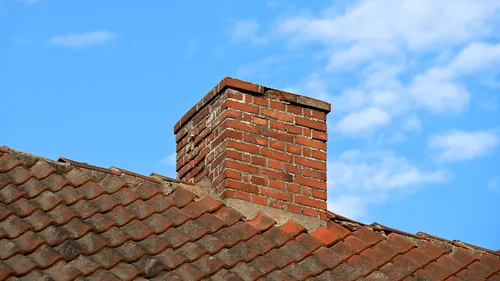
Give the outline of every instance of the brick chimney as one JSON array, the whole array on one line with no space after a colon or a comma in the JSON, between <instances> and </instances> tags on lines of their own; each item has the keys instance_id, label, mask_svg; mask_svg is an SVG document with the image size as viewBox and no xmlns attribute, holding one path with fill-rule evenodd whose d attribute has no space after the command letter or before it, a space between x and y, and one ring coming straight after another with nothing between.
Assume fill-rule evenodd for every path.
<instances>
[{"instance_id":1,"label":"brick chimney","mask_svg":"<svg viewBox=\"0 0 500 281\"><path fill-rule=\"evenodd\" d=\"M211 192L223 198L232 198L244 200L309 216L322 218L327 207L326 176L326 149L327 133L326 116L332 107L328 103L307 97L276 90L251 83L227 77L216 86L181 118L175 125L177 160L177 178L186 182L195 183L202 181L209 183Z\"/></svg>"}]
</instances>

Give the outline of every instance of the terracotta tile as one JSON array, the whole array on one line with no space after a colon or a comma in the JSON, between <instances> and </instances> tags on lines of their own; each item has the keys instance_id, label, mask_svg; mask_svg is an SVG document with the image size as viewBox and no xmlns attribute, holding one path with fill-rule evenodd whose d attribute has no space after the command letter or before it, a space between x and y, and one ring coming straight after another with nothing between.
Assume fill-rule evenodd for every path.
<instances>
[{"instance_id":1,"label":"terracotta tile","mask_svg":"<svg viewBox=\"0 0 500 281\"><path fill-rule=\"evenodd\" d=\"M0 174L0 183L4 183L5 184L0 184L0 187L3 187L8 184L11 183L17 186L22 184L26 182L31 178L34 178L35 176L22 166L16 166L16 167L9 171L8 173L4 174Z\"/></svg>"},{"instance_id":2,"label":"terracotta tile","mask_svg":"<svg viewBox=\"0 0 500 281\"><path fill-rule=\"evenodd\" d=\"M279 269L278 267L270 257L266 256L258 256L250 262L249 261L249 266L256 269L257 270L264 274L268 274L270 272L274 270Z\"/></svg>"},{"instance_id":3,"label":"terracotta tile","mask_svg":"<svg viewBox=\"0 0 500 281\"><path fill-rule=\"evenodd\" d=\"M15 187L18 191L19 190L23 195L24 193L26 198L32 198L37 196L43 192L47 190L51 191L50 190L47 186L42 185L38 180L34 179L30 179L25 183L19 186Z\"/></svg>"},{"instance_id":4,"label":"terracotta tile","mask_svg":"<svg viewBox=\"0 0 500 281\"><path fill-rule=\"evenodd\" d=\"M299 261L307 256L308 251L305 249L298 243L292 240L280 248L272 250L265 256L274 261L272 262L277 265L279 268L283 268L293 262Z\"/></svg>"},{"instance_id":5,"label":"terracotta tile","mask_svg":"<svg viewBox=\"0 0 500 281\"><path fill-rule=\"evenodd\" d=\"M305 268L302 268L302 267L298 265L300 264L292 263L280 271L281 272L297 280L305 280L310 277L315 275L315 272L313 272ZM272 279L274 274L273 273L275 273L280 272L276 271L272 273L268 277Z\"/></svg>"},{"instance_id":6,"label":"terracotta tile","mask_svg":"<svg viewBox=\"0 0 500 281\"><path fill-rule=\"evenodd\" d=\"M110 271L110 272L121 279L121 280L128 281L134 280L141 272L137 267L131 264L124 263L120 263L113 267Z\"/></svg>"},{"instance_id":7,"label":"terracotta tile","mask_svg":"<svg viewBox=\"0 0 500 281\"><path fill-rule=\"evenodd\" d=\"M74 168L68 172L65 176L66 179L70 182L73 187L78 187L89 181L93 180L93 178L86 173L80 170L82 169L79 168Z\"/></svg>"},{"instance_id":8,"label":"terracotta tile","mask_svg":"<svg viewBox=\"0 0 500 281\"><path fill-rule=\"evenodd\" d=\"M418 248L418 249L424 253L430 258L432 259L436 259L446 253L444 249L440 246L434 243L425 241L420 244Z\"/></svg>"},{"instance_id":9,"label":"terracotta tile","mask_svg":"<svg viewBox=\"0 0 500 281\"><path fill-rule=\"evenodd\" d=\"M62 225L67 223L70 221L74 218L78 217L78 214L76 213L70 208L63 204L59 204L53 209L49 212L47 213L54 221L56 225Z\"/></svg>"},{"instance_id":10,"label":"terracotta tile","mask_svg":"<svg viewBox=\"0 0 500 281\"><path fill-rule=\"evenodd\" d=\"M341 263L341 264L332 270L328 271L326 271L317 277L317 280L352 280L357 279L355 278L359 276L359 274L356 269L355 269L351 267L346 263Z\"/></svg>"},{"instance_id":11,"label":"terracotta tile","mask_svg":"<svg viewBox=\"0 0 500 281\"><path fill-rule=\"evenodd\" d=\"M122 226L128 223L134 219L135 219L135 214L126 208L122 206L117 206L110 211L104 214L107 217L115 222L117 226Z\"/></svg>"},{"instance_id":12,"label":"terracotta tile","mask_svg":"<svg viewBox=\"0 0 500 281\"><path fill-rule=\"evenodd\" d=\"M329 248L331 250L337 254L338 255L342 257L342 259L347 259L357 253L356 252L356 251L350 247L350 246L343 242L339 242Z\"/></svg>"},{"instance_id":13,"label":"terracotta tile","mask_svg":"<svg viewBox=\"0 0 500 281\"><path fill-rule=\"evenodd\" d=\"M227 281L225 280L232 281L245 281L242 279L236 274L232 272L225 269L223 269L219 271L214 275L210 277L210 280L217 281Z\"/></svg>"},{"instance_id":14,"label":"terracotta tile","mask_svg":"<svg viewBox=\"0 0 500 281\"><path fill-rule=\"evenodd\" d=\"M3 263L12 269L15 275L24 275L28 273L32 270L36 268L37 264L36 265L36 261L34 261L28 257L22 254L17 254L3 261Z\"/></svg>"},{"instance_id":15,"label":"terracotta tile","mask_svg":"<svg viewBox=\"0 0 500 281\"><path fill-rule=\"evenodd\" d=\"M33 200L37 202L34 204L38 204L42 210L47 211L49 211L53 209L58 205L63 202L56 194L48 191L45 191L35 198Z\"/></svg>"},{"instance_id":16,"label":"terracotta tile","mask_svg":"<svg viewBox=\"0 0 500 281\"><path fill-rule=\"evenodd\" d=\"M127 183L122 180L117 176L109 174L107 175L106 175L104 179L102 179L99 183L99 185L105 189L108 194L111 194L116 192L116 191L121 189L127 187Z\"/></svg>"},{"instance_id":17,"label":"terracotta tile","mask_svg":"<svg viewBox=\"0 0 500 281\"><path fill-rule=\"evenodd\" d=\"M351 235L347 237L346 237L344 241L344 243L345 243L358 253L359 253L368 248L369 246L370 248L370 244L367 243L357 237L358 236Z\"/></svg>"},{"instance_id":18,"label":"terracotta tile","mask_svg":"<svg viewBox=\"0 0 500 281\"><path fill-rule=\"evenodd\" d=\"M178 267L188 261L185 257L180 255L176 253L171 249L166 249L166 250L161 252L161 253L151 257L157 259L169 269L172 270Z\"/></svg>"},{"instance_id":19,"label":"terracotta tile","mask_svg":"<svg viewBox=\"0 0 500 281\"><path fill-rule=\"evenodd\" d=\"M185 244L174 252L185 257L190 261L193 261L198 259L204 255L208 253L208 251L204 248L198 245L197 242L190 242Z\"/></svg>"},{"instance_id":20,"label":"terracotta tile","mask_svg":"<svg viewBox=\"0 0 500 281\"><path fill-rule=\"evenodd\" d=\"M356 232L353 232L354 235L362 240L366 243L370 245L373 245L377 243L383 239L381 235L363 226L355 231Z\"/></svg>"},{"instance_id":21,"label":"terracotta tile","mask_svg":"<svg viewBox=\"0 0 500 281\"><path fill-rule=\"evenodd\" d=\"M71 186L67 186L56 192L56 193L59 198L65 202L65 204L70 205L75 203L79 201L80 200L84 199L84 194L77 193L77 189L76 189Z\"/></svg>"},{"instance_id":22,"label":"terracotta tile","mask_svg":"<svg viewBox=\"0 0 500 281\"><path fill-rule=\"evenodd\" d=\"M56 169L51 165L45 161L39 160L35 165L31 167L30 171L34 174L37 179L43 179L54 173L56 173Z\"/></svg>"},{"instance_id":23,"label":"terracotta tile","mask_svg":"<svg viewBox=\"0 0 500 281\"><path fill-rule=\"evenodd\" d=\"M106 192L103 188L94 182L87 182L80 187L76 189L76 192L84 196L85 199L89 200L93 199Z\"/></svg>"},{"instance_id":24,"label":"terracotta tile","mask_svg":"<svg viewBox=\"0 0 500 281\"><path fill-rule=\"evenodd\" d=\"M481 264L482 264L489 267L495 271L500 271L500 257L496 256L493 256L493 255L489 253L485 253L481 258L480 260Z\"/></svg>"},{"instance_id":25,"label":"terracotta tile","mask_svg":"<svg viewBox=\"0 0 500 281\"><path fill-rule=\"evenodd\" d=\"M397 253L388 245L386 241L382 241L374 246L374 247L364 250L360 255L366 258L371 261L370 262L378 267L384 264L392 259Z\"/></svg>"},{"instance_id":26,"label":"terracotta tile","mask_svg":"<svg viewBox=\"0 0 500 281\"><path fill-rule=\"evenodd\" d=\"M122 281L120 278L110 272L110 271L100 269L98 270L89 276L85 277L90 281Z\"/></svg>"},{"instance_id":27,"label":"terracotta tile","mask_svg":"<svg viewBox=\"0 0 500 281\"><path fill-rule=\"evenodd\" d=\"M419 248L416 248L412 249L408 252L404 254L404 257L409 259L416 264L420 266L423 266L427 264L433 260L433 258L429 256ZM447 256L442 256L445 257Z\"/></svg>"},{"instance_id":28,"label":"terracotta tile","mask_svg":"<svg viewBox=\"0 0 500 281\"><path fill-rule=\"evenodd\" d=\"M34 270L30 272L28 272L30 273L22 277L22 281L31 281L46 280L50 280L51 278L51 277L43 273L43 271L38 270Z\"/></svg>"},{"instance_id":29,"label":"terracotta tile","mask_svg":"<svg viewBox=\"0 0 500 281\"><path fill-rule=\"evenodd\" d=\"M499 275L498 273L490 277L488 277L487 281L500 281L500 273Z\"/></svg>"},{"instance_id":30,"label":"terracotta tile","mask_svg":"<svg viewBox=\"0 0 500 281\"><path fill-rule=\"evenodd\" d=\"M22 162L15 157L9 154L3 154L0 158L0 173L5 173L10 171L16 167L22 165Z\"/></svg>"},{"instance_id":31,"label":"terracotta tile","mask_svg":"<svg viewBox=\"0 0 500 281\"><path fill-rule=\"evenodd\" d=\"M214 216L222 220L225 226L229 226L234 224L244 218L244 216L240 213L231 208L225 206L221 208L214 212Z\"/></svg>"},{"instance_id":32,"label":"terracotta tile","mask_svg":"<svg viewBox=\"0 0 500 281\"><path fill-rule=\"evenodd\" d=\"M415 244L414 244L409 240L398 234L392 233L388 235L388 243L392 249L399 253L403 253L415 247Z\"/></svg>"},{"instance_id":33,"label":"terracotta tile","mask_svg":"<svg viewBox=\"0 0 500 281\"><path fill-rule=\"evenodd\" d=\"M169 244L164 241L157 236L156 235L152 235L141 241L137 241L138 246L145 250L149 255L155 255L166 249L169 245Z\"/></svg>"},{"instance_id":34,"label":"terracotta tile","mask_svg":"<svg viewBox=\"0 0 500 281\"><path fill-rule=\"evenodd\" d=\"M18 200L10 204L10 207L14 209L17 215L21 217L25 217L28 216L38 209L40 209L40 206L33 200L29 200L25 198L19 198Z\"/></svg>"},{"instance_id":35,"label":"terracotta tile","mask_svg":"<svg viewBox=\"0 0 500 281\"><path fill-rule=\"evenodd\" d=\"M168 196L171 201L177 206L175 207L181 208L185 206L189 203L194 200L196 196L192 193L188 191L183 188L177 188L173 193Z\"/></svg>"},{"instance_id":36,"label":"terracotta tile","mask_svg":"<svg viewBox=\"0 0 500 281\"><path fill-rule=\"evenodd\" d=\"M182 279L178 276L171 272L161 272L161 273L154 277L149 280L156 281L163 281L167 280L172 281L182 281ZM136 280L139 281L141 280Z\"/></svg>"},{"instance_id":37,"label":"terracotta tile","mask_svg":"<svg viewBox=\"0 0 500 281\"><path fill-rule=\"evenodd\" d=\"M392 280L398 280L408 275L418 269L419 267L418 265L400 255L393 259L391 263L387 263L379 269Z\"/></svg>"},{"instance_id":38,"label":"terracotta tile","mask_svg":"<svg viewBox=\"0 0 500 281\"><path fill-rule=\"evenodd\" d=\"M49 276L55 281L68 281L73 280L78 276L82 274L81 272L70 264L69 264L64 261L60 261L44 271L44 273Z\"/></svg>"},{"instance_id":39,"label":"terracotta tile","mask_svg":"<svg viewBox=\"0 0 500 281\"><path fill-rule=\"evenodd\" d=\"M122 245L116 248L115 249L123 259L123 261L129 262L133 262L136 261L145 255L146 255L146 252L134 242L133 242L129 240Z\"/></svg>"},{"instance_id":40,"label":"terracotta tile","mask_svg":"<svg viewBox=\"0 0 500 281\"><path fill-rule=\"evenodd\" d=\"M151 198L146 201L145 202L154 209L158 213L164 212L165 211L170 208L170 207L175 206L175 202L169 197L167 197L162 194L157 194Z\"/></svg>"},{"instance_id":41,"label":"terracotta tile","mask_svg":"<svg viewBox=\"0 0 500 281\"><path fill-rule=\"evenodd\" d=\"M197 241L195 241L196 244L207 251L208 253L212 254L216 253L226 246L224 242L220 241L217 237L213 236L206 236Z\"/></svg>"},{"instance_id":42,"label":"terracotta tile","mask_svg":"<svg viewBox=\"0 0 500 281\"><path fill-rule=\"evenodd\" d=\"M468 265L471 263L475 260L477 260L477 257L468 251L464 249L456 247L455 247L449 255L455 259L457 261L464 266Z\"/></svg>"},{"instance_id":43,"label":"terracotta tile","mask_svg":"<svg viewBox=\"0 0 500 281\"><path fill-rule=\"evenodd\" d=\"M0 221L4 220L4 219L10 215L15 213L15 210L9 205L0 204Z\"/></svg>"},{"instance_id":44,"label":"terracotta tile","mask_svg":"<svg viewBox=\"0 0 500 281\"><path fill-rule=\"evenodd\" d=\"M165 231L171 226L174 224L165 217L159 214L153 214L153 215L149 217L143 221L154 233L159 234L163 233Z\"/></svg>"},{"instance_id":45,"label":"terracotta tile","mask_svg":"<svg viewBox=\"0 0 500 281\"><path fill-rule=\"evenodd\" d=\"M58 174L51 174L51 175L47 177L42 180L40 180L41 184L48 187L52 192L56 192L60 190L64 187L70 184L70 182L60 175Z\"/></svg>"},{"instance_id":46,"label":"terracotta tile","mask_svg":"<svg viewBox=\"0 0 500 281\"><path fill-rule=\"evenodd\" d=\"M84 249L84 253L89 254L93 254L99 251L105 247L109 245L107 241L101 238L100 236L93 232L90 232L77 240L75 240L79 245L80 247Z\"/></svg>"},{"instance_id":47,"label":"terracotta tile","mask_svg":"<svg viewBox=\"0 0 500 281\"><path fill-rule=\"evenodd\" d=\"M97 269L102 268L102 265L98 263L88 256L84 255L80 255L75 259L68 263L75 268L83 274L85 275L89 275L96 271Z\"/></svg>"},{"instance_id":48,"label":"terracotta tile","mask_svg":"<svg viewBox=\"0 0 500 281\"><path fill-rule=\"evenodd\" d=\"M84 221L85 224L91 227L93 231L97 233L101 233L106 231L110 229L111 227L119 225L115 222L116 221L110 219L106 216L100 213L97 213L92 216Z\"/></svg>"},{"instance_id":49,"label":"terracotta tile","mask_svg":"<svg viewBox=\"0 0 500 281\"><path fill-rule=\"evenodd\" d=\"M144 239L154 233L154 231L145 223L141 221L137 220L132 220L132 221L125 225L120 228L123 232L130 236L133 240L138 241Z\"/></svg>"},{"instance_id":50,"label":"terracotta tile","mask_svg":"<svg viewBox=\"0 0 500 281\"><path fill-rule=\"evenodd\" d=\"M270 228L277 223L276 222L274 219L273 219L262 213L258 213L256 217L246 222L248 223L248 224L261 231L264 231Z\"/></svg>"},{"instance_id":51,"label":"terracotta tile","mask_svg":"<svg viewBox=\"0 0 500 281\"><path fill-rule=\"evenodd\" d=\"M150 216L155 213L156 213L156 210L143 201L141 200L137 200L127 206L127 210L134 214L134 216L138 219L142 220Z\"/></svg>"},{"instance_id":52,"label":"terracotta tile","mask_svg":"<svg viewBox=\"0 0 500 281\"><path fill-rule=\"evenodd\" d=\"M29 216L23 219L28 223L28 224L32 226L34 231L40 231L44 229L49 225L53 223L55 223L55 219L48 213L46 213L40 210L37 210Z\"/></svg>"},{"instance_id":53,"label":"terracotta tile","mask_svg":"<svg viewBox=\"0 0 500 281\"><path fill-rule=\"evenodd\" d=\"M176 207L173 207L160 214L164 216L170 221L172 221L173 225L177 226L181 225L191 218L188 216L182 211Z\"/></svg>"},{"instance_id":54,"label":"terracotta tile","mask_svg":"<svg viewBox=\"0 0 500 281\"><path fill-rule=\"evenodd\" d=\"M158 259L154 257L148 256L147 255L142 257L137 261L132 264L143 273L146 278L148 278L156 275L163 271L167 270L167 266L164 264Z\"/></svg>"},{"instance_id":55,"label":"terracotta tile","mask_svg":"<svg viewBox=\"0 0 500 281\"><path fill-rule=\"evenodd\" d=\"M144 182L140 182L136 187L132 188L132 191L136 192L142 200L147 200L158 194L162 193L161 192L156 186L150 183Z\"/></svg>"},{"instance_id":56,"label":"terracotta tile","mask_svg":"<svg viewBox=\"0 0 500 281\"><path fill-rule=\"evenodd\" d=\"M354 256L348 259L347 261L347 265L348 265L355 270L358 276L357 277L368 274L369 273L376 269L376 265L374 264L369 260L360 255L354 255Z\"/></svg>"},{"instance_id":57,"label":"terracotta tile","mask_svg":"<svg viewBox=\"0 0 500 281\"><path fill-rule=\"evenodd\" d=\"M0 189L0 199L2 203L6 204L10 204L22 197L26 197L28 196L26 192L25 191L18 188L15 185L11 184Z\"/></svg>"},{"instance_id":58,"label":"terracotta tile","mask_svg":"<svg viewBox=\"0 0 500 281\"><path fill-rule=\"evenodd\" d=\"M417 280L424 280L435 281L442 280L447 277L451 275L452 272L448 271L440 266L434 262L425 267L424 269L420 269L413 274L413 276L417 278Z\"/></svg>"},{"instance_id":59,"label":"terracotta tile","mask_svg":"<svg viewBox=\"0 0 500 281\"><path fill-rule=\"evenodd\" d=\"M375 271L371 273L366 277L366 280L373 281L387 281L391 280L387 275L380 271Z\"/></svg>"},{"instance_id":60,"label":"terracotta tile","mask_svg":"<svg viewBox=\"0 0 500 281\"><path fill-rule=\"evenodd\" d=\"M329 269L329 266L318 259L316 255L312 255L297 263L297 266L305 272L309 272L308 276L315 276L319 274L325 270ZM285 268L284 272L287 272Z\"/></svg>"},{"instance_id":61,"label":"terracotta tile","mask_svg":"<svg viewBox=\"0 0 500 281\"><path fill-rule=\"evenodd\" d=\"M342 238L342 239L351 234L351 232L347 229L336 223L331 221L330 220L327 224L327 228L338 237Z\"/></svg>"},{"instance_id":62,"label":"terracotta tile","mask_svg":"<svg viewBox=\"0 0 500 281\"><path fill-rule=\"evenodd\" d=\"M133 238L118 228L114 227L109 229L109 230L105 232L100 234L101 238L106 240L112 248L113 247L121 246L120 245Z\"/></svg>"},{"instance_id":63,"label":"terracotta tile","mask_svg":"<svg viewBox=\"0 0 500 281\"><path fill-rule=\"evenodd\" d=\"M307 229L303 226L299 224L292 220L290 220L280 227L281 231L282 230L293 235L293 236L297 236L299 234L307 231Z\"/></svg>"},{"instance_id":64,"label":"terracotta tile","mask_svg":"<svg viewBox=\"0 0 500 281\"><path fill-rule=\"evenodd\" d=\"M89 258L97 264L98 264L98 267L109 269L113 267L117 264L126 259L121 254L116 248L112 249L113 248L105 248L103 249L97 253L90 256Z\"/></svg>"},{"instance_id":65,"label":"terracotta tile","mask_svg":"<svg viewBox=\"0 0 500 281\"><path fill-rule=\"evenodd\" d=\"M313 252L314 251L324 245L323 243L310 235L305 233L304 233L295 238L295 240L298 243L309 253Z\"/></svg>"},{"instance_id":66,"label":"terracotta tile","mask_svg":"<svg viewBox=\"0 0 500 281\"><path fill-rule=\"evenodd\" d=\"M119 205L125 206L130 204L136 200L139 199L139 195L133 191L127 188L124 188L112 194L111 195L113 199L113 200L117 201Z\"/></svg>"},{"instance_id":67,"label":"terracotta tile","mask_svg":"<svg viewBox=\"0 0 500 281\"><path fill-rule=\"evenodd\" d=\"M12 274L14 274L14 270L8 266L8 265L1 261L0 262L0 280L7 280L7 277L11 275Z\"/></svg>"},{"instance_id":68,"label":"terracotta tile","mask_svg":"<svg viewBox=\"0 0 500 281\"><path fill-rule=\"evenodd\" d=\"M21 249L16 245L15 240L4 239L0 239L0 250L1 248L0 255L0 260L4 260L10 257L19 252L21 252ZM15 238L17 239L21 238L22 236L19 237L19 238Z\"/></svg>"},{"instance_id":69,"label":"terracotta tile","mask_svg":"<svg viewBox=\"0 0 500 281\"><path fill-rule=\"evenodd\" d=\"M70 206L70 208L78 215L79 218L84 219L88 218L99 211L93 203L90 203L93 201L81 200Z\"/></svg>"},{"instance_id":70,"label":"terracotta tile","mask_svg":"<svg viewBox=\"0 0 500 281\"><path fill-rule=\"evenodd\" d=\"M441 267L449 271L454 273L459 271L465 267L457 261L452 257L449 255L444 255L437 259L436 264Z\"/></svg>"},{"instance_id":71,"label":"terracotta tile","mask_svg":"<svg viewBox=\"0 0 500 281\"><path fill-rule=\"evenodd\" d=\"M13 240L11 241L16 244L17 248L24 253L28 253L34 250L40 245L44 243L44 241L35 233L31 231L29 231L24 233L24 234ZM8 249L1 246L0 247L0 249ZM5 241L4 240L0 240L1 241Z\"/></svg>"},{"instance_id":72,"label":"terracotta tile","mask_svg":"<svg viewBox=\"0 0 500 281\"><path fill-rule=\"evenodd\" d=\"M280 270L278 270L271 272L267 277L266 275L266 280L281 281L296 281L298 280L294 278Z\"/></svg>"},{"instance_id":73,"label":"terracotta tile","mask_svg":"<svg viewBox=\"0 0 500 281\"><path fill-rule=\"evenodd\" d=\"M7 235L7 237L12 238L10 239L15 238L19 236L23 233L29 230L33 229L33 227L20 218L15 215L11 215L4 220L0 222L0 230L4 231Z\"/></svg>"},{"instance_id":74,"label":"terracotta tile","mask_svg":"<svg viewBox=\"0 0 500 281\"><path fill-rule=\"evenodd\" d=\"M114 198L113 195L105 194L102 195L92 200L87 201L94 206L98 211L99 212L104 213L109 211L121 204L121 203Z\"/></svg>"},{"instance_id":75,"label":"terracotta tile","mask_svg":"<svg viewBox=\"0 0 500 281\"><path fill-rule=\"evenodd\" d=\"M209 276L215 273L221 269L224 265L222 262L215 258L207 256L203 256L203 257L199 259L192 263L196 268L204 274L204 276Z\"/></svg>"},{"instance_id":76,"label":"terracotta tile","mask_svg":"<svg viewBox=\"0 0 500 281\"><path fill-rule=\"evenodd\" d=\"M258 280L262 275L263 274L252 267L244 263L241 263L236 266L230 270L232 272L239 276L241 279L246 280Z\"/></svg>"},{"instance_id":77,"label":"terracotta tile","mask_svg":"<svg viewBox=\"0 0 500 281\"><path fill-rule=\"evenodd\" d=\"M470 278L470 277L474 276L474 278L484 278L492 274L494 271L490 268L484 265L483 265L478 261L476 261L469 265L466 270L461 271L460 273L456 274L456 276L462 279Z\"/></svg>"},{"instance_id":78,"label":"terracotta tile","mask_svg":"<svg viewBox=\"0 0 500 281\"><path fill-rule=\"evenodd\" d=\"M323 247L321 247L313 253L313 255L318 261L327 266L327 268L331 269L335 267L341 263L344 259L344 258L333 251L327 248Z\"/></svg>"}]
</instances>

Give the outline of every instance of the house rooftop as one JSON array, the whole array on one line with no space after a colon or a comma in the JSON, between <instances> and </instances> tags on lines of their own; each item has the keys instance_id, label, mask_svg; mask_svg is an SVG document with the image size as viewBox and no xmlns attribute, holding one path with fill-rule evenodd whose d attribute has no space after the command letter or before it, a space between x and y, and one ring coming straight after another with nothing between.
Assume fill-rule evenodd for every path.
<instances>
[{"instance_id":1,"label":"house rooftop","mask_svg":"<svg viewBox=\"0 0 500 281\"><path fill-rule=\"evenodd\" d=\"M0 148L0 280L258 280L401 280L500 280L500 253L458 241L447 240L424 233L410 234L375 223L368 225L328 212L323 225L305 227L292 219L277 221L265 213L237 211L224 201L203 193L198 186L155 174L146 176L116 168L102 168L62 158L54 161L5 147Z\"/></svg>"}]
</instances>

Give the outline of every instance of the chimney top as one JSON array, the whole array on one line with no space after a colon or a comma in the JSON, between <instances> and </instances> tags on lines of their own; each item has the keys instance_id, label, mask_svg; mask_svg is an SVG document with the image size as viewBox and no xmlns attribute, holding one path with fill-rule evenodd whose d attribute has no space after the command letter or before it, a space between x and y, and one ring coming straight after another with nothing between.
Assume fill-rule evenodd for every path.
<instances>
[{"instance_id":1,"label":"chimney top","mask_svg":"<svg viewBox=\"0 0 500 281\"><path fill-rule=\"evenodd\" d=\"M327 132L326 117L331 109L330 104L319 100L274 89L228 77L226 77L183 116L175 125L177 160L176 170L178 179L204 186L213 195L233 200L243 200L270 208L276 208L301 215L318 218L326 218L326 150Z\"/></svg>"},{"instance_id":2,"label":"chimney top","mask_svg":"<svg viewBox=\"0 0 500 281\"><path fill-rule=\"evenodd\" d=\"M327 113L331 112L331 106L329 103L316 99L305 96L299 95L253 83L234 78L227 76L214 87L196 104L186 113L182 117L174 126L174 133L177 133L182 126L187 122L201 109L218 95L228 88L238 90L244 92L260 94L267 97L318 110Z\"/></svg>"}]
</instances>

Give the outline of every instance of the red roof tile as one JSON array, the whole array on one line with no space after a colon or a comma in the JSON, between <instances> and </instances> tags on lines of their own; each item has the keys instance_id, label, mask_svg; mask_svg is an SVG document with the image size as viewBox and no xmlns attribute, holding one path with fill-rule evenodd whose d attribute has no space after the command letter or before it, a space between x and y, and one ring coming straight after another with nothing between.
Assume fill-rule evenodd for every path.
<instances>
[{"instance_id":1,"label":"red roof tile","mask_svg":"<svg viewBox=\"0 0 500 281\"><path fill-rule=\"evenodd\" d=\"M156 176L142 176L116 168L110 169L96 167L62 158L56 162L0 147L0 280L200 280L206 278L213 280L335 280L500 280L500 253L456 241L450 241L422 233L412 235L376 224L364 225L331 213L326 225L310 232L293 220L279 226L274 220L262 213L247 221L242 214L211 197L197 197L177 181Z\"/></svg>"}]
</instances>

